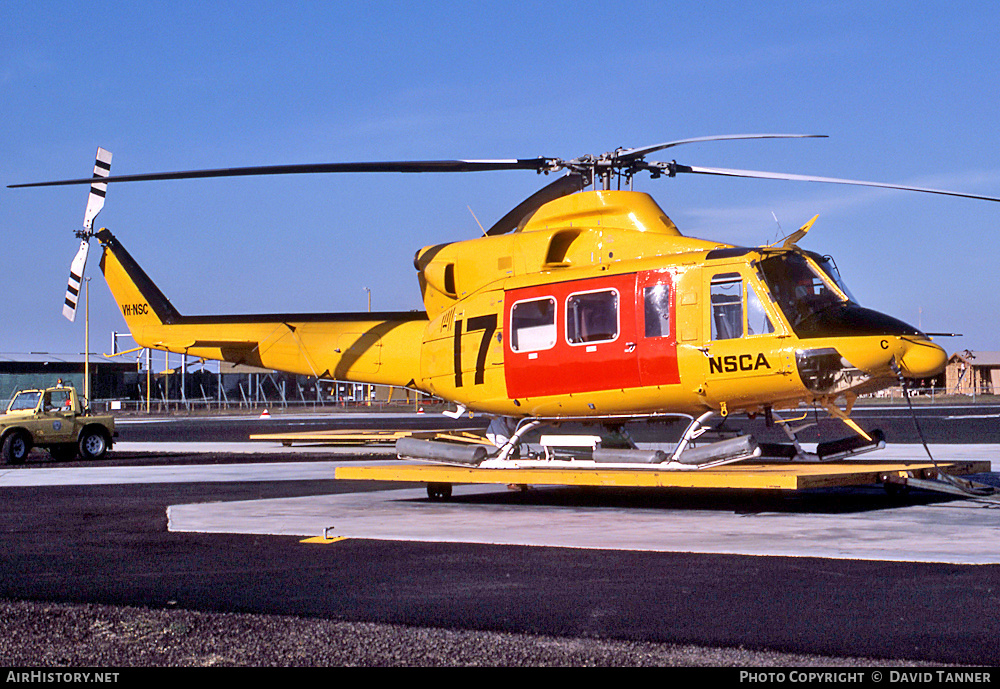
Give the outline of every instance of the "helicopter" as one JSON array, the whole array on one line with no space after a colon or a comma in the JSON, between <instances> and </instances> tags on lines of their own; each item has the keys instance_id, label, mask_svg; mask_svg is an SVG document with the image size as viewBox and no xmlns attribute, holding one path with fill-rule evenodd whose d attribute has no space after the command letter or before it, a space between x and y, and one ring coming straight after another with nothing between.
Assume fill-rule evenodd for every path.
<instances>
[{"instance_id":1,"label":"helicopter","mask_svg":"<svg viewBox=\"0 0 1000 689\"><path fill-rule=\"evenodd\" d=\"M487 449L431 440L399 441L399 456L486 468L578 466L577 458L520 451L528 432L547 425L582 422L618 429L630 420L679 417L688 423L672 451L593 447L587 466L691 471L752 459L792 462L828 462L885 447L883 433L862 429L850 416L857 397L942 372L947 352L920 329L856 303L831 258L799 247L817 217L774 244L745 247L685 236L650 195L630 189L638 173L655 178L694 174L869 186L995 201L1000 198L886 183L649 161L647 155L680 145L721 140L822 137L803 134L742 134L693 138L569 159L547 158L336 163L251 167L110 176L111 153L99 148L93 178L11 185L15 187L91 184L90 196L64 304L64 315L72 321L92 237L104 248L99 266L138 346L321 378L408 387L457 405L453 416L476 413L491 417ZM480 237L420 248L413 258L425 311L182 316L109 229L92 229L110 183L282 174L493 171L522 170L561 175L508 212ZM761 443L749 435L702 443L713 419L736 413L761 416L783 430L789 442ZM822 409L849 428L849 436L804 448L800 433L812 424L784 417L803 407Z\"/></svg>"}]
</instances>

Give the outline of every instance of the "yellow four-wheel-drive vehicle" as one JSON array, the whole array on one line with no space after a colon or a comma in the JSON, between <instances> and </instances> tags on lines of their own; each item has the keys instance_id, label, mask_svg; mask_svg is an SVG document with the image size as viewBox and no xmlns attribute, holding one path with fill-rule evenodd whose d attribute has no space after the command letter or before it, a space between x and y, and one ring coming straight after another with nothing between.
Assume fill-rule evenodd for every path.
<instances>
[{"instance_id":1,"label":"yellow four-wheel-drive vehicle","mask_svg":"<svg viewBox=\"0 0 1000 689\"><path fill-rule=\"evenodd\" d=\"M55 387L51 388L19 391L11 400L4 414L0 416L0 460L7 464L23 463L31 449L36 446L44 448L57 460L71 460L79 454L83 459L100 459L110 450L115 432L113 416L91 415L73 387Z\"/></svg>"}]
</instances>

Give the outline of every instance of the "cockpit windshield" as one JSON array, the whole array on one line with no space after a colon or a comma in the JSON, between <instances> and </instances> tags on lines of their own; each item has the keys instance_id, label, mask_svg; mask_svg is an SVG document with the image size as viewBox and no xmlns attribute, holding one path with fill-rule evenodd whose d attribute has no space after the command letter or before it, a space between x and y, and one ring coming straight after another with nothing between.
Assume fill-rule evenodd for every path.
<instances>
[{"instance_id":1,"label":"cockpit windshield","mask_svg":"<svg viewBox=\"0 0 1000 689\"><path fill-rule=\"evenodd\" d=\"M823 267L823 275L815 269L805 257L796 252L783 252L763 259L760 265L767 286L793 329L807 319L832 307L840 305L849 301L829 285L830 281L839 285L835 266Z\"/></svg>"},{"instance_id":2,"label":"cockpit windshield","mask_svg":"<svg viewBox=\"0 0 1000 689\"><path fill-rule=\"evenodd\" d=\"M926 337L918 329L892 317L858 305L843 284L832 258L798 251L777 251L773 253L764 253L759 265L762 276L772 296L797 336L803 338L885 335L904 335Z\"/></svg>"},{"instance_id":3,"label":"cockpit windshield","mask_svg":"<svg viewBox=\"0 0 1000 689\"><path fill-rule=\"evenodd\" d=\"M837 286L848 298L852 302L857 303L857 301L846 285L840 274L833 257L829 255L823 256L812 252L808 252L809 257L835 282Z\"/></svg>"}]
</instances>

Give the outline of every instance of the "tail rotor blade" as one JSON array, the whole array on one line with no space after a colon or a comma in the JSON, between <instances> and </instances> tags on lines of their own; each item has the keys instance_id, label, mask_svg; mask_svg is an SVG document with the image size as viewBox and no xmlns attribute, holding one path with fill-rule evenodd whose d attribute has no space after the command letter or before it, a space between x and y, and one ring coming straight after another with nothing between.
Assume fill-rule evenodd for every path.
<instances>
[{"instance_id":1,"label":"tail rotor blade","mask_svg":"<svg viewBox=\"0 0 1000 689\"><path fill-rule=\"evenodd\" d=\"M107 186L106 182L101 181L109 176L111 167L112 153L102 148L97 148L93 179L83 222L84 232L77 232L77 236L81 237L81 244L71 264L70 273L63 306L63 314L69 321L74 322L81 289L83 283L89 248L89 240L93 232L93 222L104 206Z\"/></svg>"},{"instance_id":2,"label":"tail rotor blade","mask_svg":"<svg viewBox=\"0 0 1000 689\"><path fill-rule=\"evenodd\" d=\"M107 183L94 181L91 185L91 189L85 213L84 224L85 231L90 232L93 228L93 221L102 209L104 205L107 187ZM110 174L112 153L98 147L93 176L95 180L107 178Z\"/></svg>"},{"instance_id":3,"label":"tail rotor blade","mask_svg":"<svg viewBox=\"0 0 1000 689\"><path fill-rule=\"evenodd\" d=\"M76 255L71 264L70 274L63 307L63 314L69 321L74 322L80 293L85 271L86 262L89 251L89 239L84 238Z\"/></svg>"}]
</instances>

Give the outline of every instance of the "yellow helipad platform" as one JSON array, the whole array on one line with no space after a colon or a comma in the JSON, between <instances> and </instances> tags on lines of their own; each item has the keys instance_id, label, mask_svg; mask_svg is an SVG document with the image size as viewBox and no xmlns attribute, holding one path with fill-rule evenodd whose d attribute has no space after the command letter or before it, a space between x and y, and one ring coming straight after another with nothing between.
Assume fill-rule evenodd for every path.
<instances>
[{"instance_id":1,"label":"yellow helipad platform","mask_svg":"<svg viewBox=\"0 0 1000 689\"><path fill-rule=\"evenodd\" d=\"M546 469L487 469L442 465L401 463L397 464L349 466L335 468L335 479L462 484L570 485L581 486L799 490L877 484L889 477L910 475L915 478L923 478L933 474L936 465L928 462L841 462L822 464L736 464L714 469L685 471L643 470L605 470L560 468ZM938 462L937 469L947 474L960 475L990 472L989 461Z\"/></svg>"}]
</instances>

